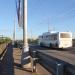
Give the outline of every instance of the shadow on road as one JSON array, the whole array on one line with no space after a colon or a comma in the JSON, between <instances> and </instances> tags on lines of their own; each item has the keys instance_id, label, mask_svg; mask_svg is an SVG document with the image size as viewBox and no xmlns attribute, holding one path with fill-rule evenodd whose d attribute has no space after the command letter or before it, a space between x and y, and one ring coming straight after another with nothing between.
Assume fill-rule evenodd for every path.
<instances>
[{"instance_id":1,"label":"shadow on road","mask_svg":"<svg viewBox=\"0 0 75 75\"><path fill-rule=\"evenodd\" d=\"M15 63L14 64L15 68L21 70L29 72L33 72L29 70L28 71L25 67L24 69L21 64Z\"/></svg>"}]
</instances>

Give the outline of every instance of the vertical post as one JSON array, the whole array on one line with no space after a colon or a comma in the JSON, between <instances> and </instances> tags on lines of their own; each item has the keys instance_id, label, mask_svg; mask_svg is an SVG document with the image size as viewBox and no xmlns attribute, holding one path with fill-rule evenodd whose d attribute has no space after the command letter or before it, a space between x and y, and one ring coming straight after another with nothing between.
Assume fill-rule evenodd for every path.
<instances>
[{"instance_id":1,"label":"vertical post","mask_svg":"<svg viewBox=\"0 0 75 75\"><path fill-rule=\"evenodd\" d=\"M48 20L48 32L50 32L49 20L49 17Z\"/></svg>"},{"instance_id":2,"label":"vertical post","mask_svg":"<svg viewBox=\"0 0 75 75\"><path fill-rule=\"evenodd\" d=\"M13 34L13 46L15 43L15 17L14 19L14 23Z\"/></svg>"},{"instance_id":3,"label":"vertical post","mask_svg":"<svg viewBox=\"0 0 75 75\"><path fill-rule=\"evenodd\" d=\"M31 30L31 43L33 39L32 30L31 28Z\"/></svg>"},{"instance_id":4,"label":"vertical post","mask_svg":"<svg viewBox=\"0 0 75 75\"><path fill-rule=\"evenodd\" d=\"M28 40L27 35L27 0L22 0L24 1L23 4L24 2L23 6L24 4L23 13L24 13L23 16L23 25L24 23L23 28L23 42L24 46L23 44L24 52L25 52L29 51L28 42L27 38Z\"/></svg>"},{"instance_id":5,"label":"vertical post","mask_svg":"<svg viewBox=\"0 0 75 75\"><path fill-rule=\"evenodd\" d=\"M28 68L31 67L30 60L29 49L28 42L27 38L28 40L27 35L27 0L23 0L23 48L22 53L21 64L22 64L24 68Z\"/></svg>"}]
</instances>

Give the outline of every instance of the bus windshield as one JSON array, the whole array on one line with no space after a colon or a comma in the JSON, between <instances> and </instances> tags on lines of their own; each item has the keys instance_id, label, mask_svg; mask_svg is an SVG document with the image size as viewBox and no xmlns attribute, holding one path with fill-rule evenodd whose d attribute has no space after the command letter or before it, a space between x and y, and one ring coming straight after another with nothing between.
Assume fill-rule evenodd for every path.
<instances>
[{"instance_id":1,"label":"bus windshield","mask_svg":"<svg viewBox=\"0 0 75 75\"><path fill-rule=\"evenodd\" d=\"M60 36L60 38L70 38L70 34L68 33L61 33Z\"/></svg>"}]
</instances>

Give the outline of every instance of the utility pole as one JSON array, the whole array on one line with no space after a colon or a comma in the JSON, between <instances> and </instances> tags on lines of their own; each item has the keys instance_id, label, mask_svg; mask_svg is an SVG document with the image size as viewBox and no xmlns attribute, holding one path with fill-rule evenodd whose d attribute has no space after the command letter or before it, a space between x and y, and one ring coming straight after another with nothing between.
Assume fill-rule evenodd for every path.
<instances>
[{"instance_id":1,"label":"utility pole","mask_svg":"<svg viewBox=\"0 0 75 75\"><path fill-rule=\"evenodd\" d=\"M32 29L31 30L31 43L33 39Z\"/></svg>"},{"instance_id":2,"label":"utility pole","mask_svg":"<svg viewBox=\"0 0 75 75\"><path fill-rule=\"evenodd\" d=\"M23 6L24 4L23 13L23 25L24 23L23 28L23 40L24 45L23 49L24 47L24 52L30 51L29 50L28 43L27 30L27 0L22 0L24 1L23 4L24 2Z\"/></svg>"},{"instance_id":3,"label":"utility pole","mask_svg":"<svg viewBox=\"0 0 75 75\"><path fill-rule=\"evenodd\" d=\"M22 53L21 64L22 64L24 68L29 68L30 66L30 62L29 49L28 43L27 30L27 0L23 0L23 48Z\"/></svg>"},{"instance_id":4,"label":"utility pole","mask_svg":"<svg viewBox=\"0 0 75 75\"><path fill-rule=\"evenodd\" d=\"M50 32L50 28L49 17L48 20L48 32Z\"/></svg>"},{"instance_id":5,"label":"utility pole","mask_svg":"<svg viewBox=\"0 0 75 75\"><path fill-rule=\"evenodd\" d=\"M13 46L15 43L15 17L14 19L14 23L13 34Z\"/></svg>"}]
</instances>

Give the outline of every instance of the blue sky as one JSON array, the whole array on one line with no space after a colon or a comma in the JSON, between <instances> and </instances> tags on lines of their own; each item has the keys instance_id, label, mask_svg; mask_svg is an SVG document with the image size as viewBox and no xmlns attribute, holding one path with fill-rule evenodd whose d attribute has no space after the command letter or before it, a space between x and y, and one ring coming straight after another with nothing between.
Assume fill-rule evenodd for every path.
<instances>
[{"instance_id":1,"label":"blue sky","mask_svg":"<svg viewBox=\"0 0 75 75\"><path fill-rule=\"evenodd\" d=\"M32 36L31 35L31 30L32 32L33 37L35 37L43 33L44 32L48 31L48 25L49 23L50 30L61 31L71 31L73 33L73 37L75 37L75 0L28 0L28 35ZM15 14L16 16L15 0L0 0L0 32L1 36L2 34L6 36L8 36L12 38L13 31L14 19ZM17 19L17 15L16 18L16 38L18 39L22 38L22 28L19 28L18 26Z\"/></svg>"}]
</instances>

